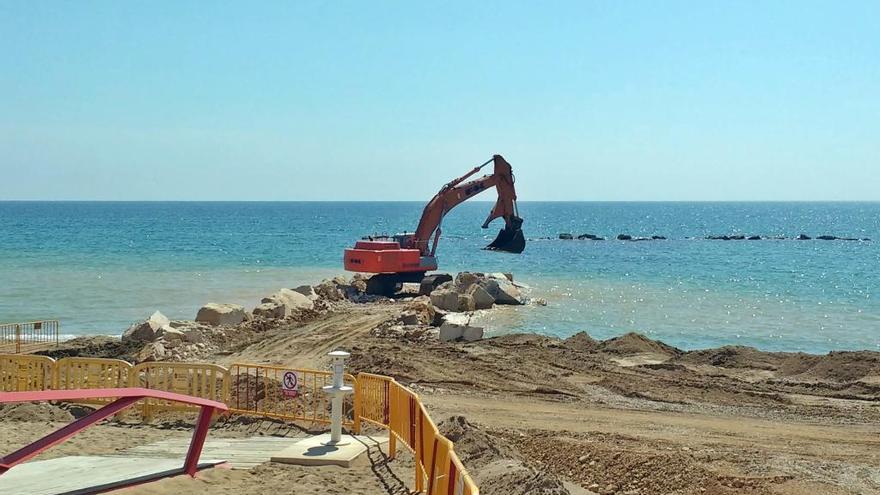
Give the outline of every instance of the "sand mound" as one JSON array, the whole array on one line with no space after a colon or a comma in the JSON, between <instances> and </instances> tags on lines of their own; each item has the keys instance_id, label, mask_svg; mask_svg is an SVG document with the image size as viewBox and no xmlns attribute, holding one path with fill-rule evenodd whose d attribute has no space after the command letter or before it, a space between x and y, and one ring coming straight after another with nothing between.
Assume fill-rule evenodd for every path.
<instances>
[{"instance_id":1,"label":"sand mound","mask_svg":"<svg viewBox=\"0 0 880 495\"><path fill-rule=\"evenodd\" d=\"M552 475L524 465L520 460L500 460L485 466L477 475L475 480L480 487L480 493L486 495L566 495L570 494L559 479Z\"/></svg>"},{"instance_id":2,"label":"sand mound","mask_svg":"<svg viewBox=\"0 0 880 495\"><path fill-rule=\"evenodd\" d=\"M871 351L846 351L832 352L824 356L819 356L802 353L766 352L749 347L737 346L727 346L719 348L694 351L688 352L675 359L676 363L699 365L709 365L727 368L739 368L765 370L777 372L778 376L807 381L827 381L841 383L849 383L873 376L880 376L880 353Z\"/></svg>"},{"instance_id":3,"label":"sand mound","mask_svg":"<svg viewBox=\"0 0 880 495\"><path fill-rule=\"evenodd\" d=\"M480 487L481 493L488 495L570 495L568 491L557 477L525 463L520 453L504 438L485 432L469 422L462 416L452 416L440 423L438 427L442 434L454 442L456 452Z\"/></svg>"},{"instance_id":4,"label":"sand mound","mask_svg":"<svg viewBox=\"0 0 880 495\"><path fill-rule=\"evenodd\" d=\"M558 338L550 337L534 334L511 334L495 337L487 340L494 344L512 346L524 346L547 347L558 346L561 342Z\"/></svg>"},{"instance_id":5,"label":"sand mound","mask_svg":"<svg viewBox=\"0 0 880 495\"><path fill-rule=\"evenodd\" d=\"M585 332L581 331L569 337L563 341L564 346L573 350L588 352L595 351L601 343Z\"/></svg>"},{"instance_id":6,"label":"sand mound","mask_svg":"<svg viewBox=\"0 0 880 495\"><path fill-rule=\"evenodd\" d=\"M682 351L676 348L655 340L650 339L640 334L631 332L624 335L603 341L599 344L598 349L603 352L621 355L632 355L649 353L663 355L669 357L676 357L681 355Z\"/></svg>"},{"instance_id":7,"label":"sand mound","mask_svg":"<svg viewBox=\"0 0 880 495\"><path fill-rule=\"evenodd\" d=\"M780 374L793 378L846 383L857 381L872 376L880 376L880 353L869 351L840 351L830 353L824 356L794 355L790 356L781 367Z\"/></svg>"},{"instance_id":8,"label":"sand mound","mask_svg":"<svg viewBox=\"0 0 880 495\"><path fill-rule=\"evenodd\" d=\"M723 346L725 347L693 351L688 352L676 359L676 362L697 365L708 365L729 368L746 368L766 370L778 370L787 359L794 356L786 353L773 353L761 351L752 347L740 346Z\"/></svg>"},{"instance_id":9,"label":"sand mound","mask_svg":"<svg viewBox=\"0 0 880 495\"><path fill-rule=\"evenodd\" d=\"M5 421L28 422L69 422L74 419L74 415L64 408L46 403L19 403L17 404L4 404L0 405L0 420Z\"/></svg>"},{"instance_id":10,"label":"sand mound","mask_svg":"<svg viewBox=\"0 0 880 495\"><path fill-rule=\"evenodd\" d=\"M470 469L479 468L493 462L508 459L520 459L519 453L505 440L489 434L470 424L464 416L452 416L438 424L438 428L442 434L454 443L456 452L464 464Z\"/></svg>"}]
</instances>

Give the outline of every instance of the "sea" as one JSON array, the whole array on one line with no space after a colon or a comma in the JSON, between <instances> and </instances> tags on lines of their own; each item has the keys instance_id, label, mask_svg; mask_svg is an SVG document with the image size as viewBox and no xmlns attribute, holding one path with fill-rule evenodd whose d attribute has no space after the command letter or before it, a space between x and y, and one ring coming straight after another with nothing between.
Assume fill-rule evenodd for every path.
<instances>
[{"instance_id":1,"label":"sea","mask_svg":"<svg viewBox=\"0 0 880 495\"><path fill-rule=\"evenodd\" d=\"M684 349L740 344L770 350L824 353L835 350L880 349L880 203L846 202L523 202L518 203L528 244L521 255L482 250L497 234L501 221L484 230L480 228L492 203L471 202L460 205L444 219L438 254L441 271L511 272L532 300L544 299L547 304L510 307L477 316L489 335L524 332L566 337L582 330L599 339L636 331ZM424 205L418 202L0 202L0 322L60 319L64 335L119 335L131 324L158 310L174 319L193 319L199 306L208 302L235 302L250 307L275 289L313 283L342 273L342 252L362 235L413 231ZM594 234L607 240L560 240L559 233ZM762 240L707 240L720 235L762 236ZM667 239L638 242L616 240L619 234ZM816 240L819 235L858 238L858 241ZM794 240L803 233L812 240Z\"/></svg>"}]
</instances>

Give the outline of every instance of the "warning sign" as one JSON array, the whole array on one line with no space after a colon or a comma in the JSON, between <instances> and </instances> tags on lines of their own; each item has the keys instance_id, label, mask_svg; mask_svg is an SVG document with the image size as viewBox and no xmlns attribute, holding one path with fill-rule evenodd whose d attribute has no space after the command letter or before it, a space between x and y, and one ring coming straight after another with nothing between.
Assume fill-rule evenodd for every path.
<instances>
[{"instance_id":1,"label":"warning sign","mask_svg":"<svg viewBox=\"0 0 880 495\"><path fill-rule=\"evenodd\" d=\"M282 392L285 396L292 397L297 397L299 394L299 379L297 373L294 371L285 371L283 375L282 384Z\"/></svg>"}]
</instances>

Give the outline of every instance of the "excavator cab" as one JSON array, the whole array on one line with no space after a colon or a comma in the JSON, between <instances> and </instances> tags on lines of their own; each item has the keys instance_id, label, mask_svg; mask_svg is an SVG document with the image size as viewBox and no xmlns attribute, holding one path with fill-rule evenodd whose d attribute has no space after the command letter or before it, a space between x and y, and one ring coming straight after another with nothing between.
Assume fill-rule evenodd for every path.
<instances>
[{"instance_id":1,"label":"excavator cab","mask_svg":"<svg viewBox=\"0 0 880 495\"><path fill-rule=\"evenodd\" d=\"M526 242L521 226L523 221L519 216L511 216L508 223L499 232L495 240L483 249L490 250L508 252L518 254L523 252Z\"/></svg>"}]
</instances>

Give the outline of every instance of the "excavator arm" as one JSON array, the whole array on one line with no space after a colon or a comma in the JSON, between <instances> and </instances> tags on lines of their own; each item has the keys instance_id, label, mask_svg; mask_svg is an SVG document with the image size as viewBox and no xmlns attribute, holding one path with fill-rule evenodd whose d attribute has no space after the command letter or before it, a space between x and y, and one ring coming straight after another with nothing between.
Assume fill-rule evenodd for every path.
<instances>
[{"instance_id":1,"label":"excavator arm","mask_svg":"<svg viewBox=\"0 0 880 495\"><path fill-rule=\"evenodd\" d=\"M494 241L485 248L490 249L518 253L524 251L525 241L521 228L522 219L518 216L514 178L510 164L500 155L494 155L492 159L476 167L466 174L446 184L426 205L418 226L412 238L412 248L416 248L424 255L433 256L442 231L441 227L444 216L457 205L494 186L498 194L497 200L482 227L486 229L493 220L502 217L505 221L505 226ZM490 163L494 164L494 173L472 180L466 181ZM433 235L433 242L429 248L429 243Z\"/></svg>"}]
</instances>

